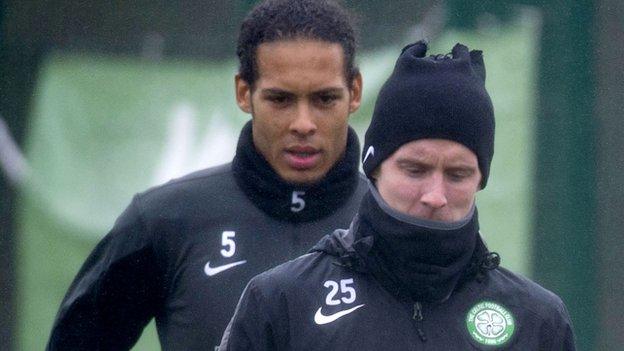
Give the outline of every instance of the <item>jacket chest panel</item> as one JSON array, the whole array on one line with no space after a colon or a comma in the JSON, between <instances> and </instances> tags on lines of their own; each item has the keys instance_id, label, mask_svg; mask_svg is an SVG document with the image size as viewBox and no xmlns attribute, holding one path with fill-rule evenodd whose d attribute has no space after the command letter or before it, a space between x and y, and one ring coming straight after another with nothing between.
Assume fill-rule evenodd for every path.
<instances>
[{"instance_id":1,"label":"jacket chest panel","mask_svg":"<svg viewBox=\"0 0 624 351\"><path fill-rule=\"evenodd\" d=\"M178 250L171 251L177 255L169 258L167 281L168 292L164 307L166 311L161 319L159 328L171 339L205 338L209 340L219 340L228 322L234 313L235 307L245 286L252 277L268 269L297 255L305 253L312 244L298 238L303 235L292 228L288 228L265 221L244 221L244 216L237 223L235 219L198 227L199 229L183 233L185 240ZM198 326L203 326L201 330L192 330Z\"/></svg>"},{"instance_id":2,"label":"jacket chest panel","mask_svg":"<svg viewBox=\"0 0 624 351\"><path fill-rule=\"evenodd\" d=\"M477 291L463 290L455 293L448 302L436 305L425 305L423 312L423 319L422 328L432 345L444 345L447 350L537 350L543 348L539 340L547 340L549 337L536 337L545 333L543 320L528 308L508 301L514 301L515 298L502 291L492 290L485 287Z\"/></svg>"},{"instance_id":3,"label":"jacket chest panel","mask_svg":"<svg viewBox=\"0 0 624 351\"><path fill-rule=\"evenodd\" d=\"M295 340L295 344L289 345L288 349L305 350L348 349L369 350L438 350L442 351L457 350L537 350L542 346L534 336L547 333L540 318L526 309L501 302L509 299L497 292L492 293L468 291L455 294L450 302L439 304L422 304L417 308L415 303L401 302L380 287L367 275L340 269L323 272L317 277L306 277L301 279L314 284L303 284L296 297L291 298L289 309L298 312L290 317L291 340Z\"/></svg>"}]
</instances>

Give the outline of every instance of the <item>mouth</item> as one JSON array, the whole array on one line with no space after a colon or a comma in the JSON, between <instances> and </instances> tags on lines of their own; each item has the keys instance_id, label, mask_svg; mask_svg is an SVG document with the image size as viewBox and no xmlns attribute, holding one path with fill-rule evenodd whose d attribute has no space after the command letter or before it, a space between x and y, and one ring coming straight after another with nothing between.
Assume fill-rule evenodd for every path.
<instances>
[{"instance_id":1,"label":"mouth","mask_svg":"<svg viewBox=\"0 0 624 351\"><path fill-rule=\"evenodd\" d=\"M320 150L310 146L293 146L286 149L285 152L286 163L292 168L298 170L308 170L313 168L317 165L320 160L321 154Z\"/></svg>"}]
</instances>

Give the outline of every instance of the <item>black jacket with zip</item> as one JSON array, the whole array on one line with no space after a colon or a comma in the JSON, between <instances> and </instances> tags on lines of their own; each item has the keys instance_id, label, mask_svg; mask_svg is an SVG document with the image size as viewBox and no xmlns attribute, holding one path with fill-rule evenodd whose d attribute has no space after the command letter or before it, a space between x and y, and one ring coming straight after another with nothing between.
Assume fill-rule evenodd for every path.
<instances>
[{"instance_id":1,"label":"black jacket with zip","mask_svg":"<svg viewBox=\"0 0 624 351\"><path fill-rule=\"evenodd\" d=\"M249 123L242 132L234 162L193 173L137 195L112 229L93 251L79 272L63 300L50 336L47 350L130 350L149 321L154 317L162 350L215 350L246 284L254 275L306 252L337 225L348 226L367 187L366 179L358 171L359 147L355 133L351 131L345 156L333 169L340 174L334 177L347 184L334 183L313 188L308 193L283 189L284 197L277 196L275 191L248 194L246 188L263 190L259 184L270 182L269 165L258 155L250 156L251 161L243 162L246 154L255 152L251 143L251 131ZM237 177L236 164L242 164L242 175ZM271 207L276 213L264 212L263 207ZM325 191L317 196L311 191ZM295 216L306 216L301 221Z\"/></svg>"},{"instance_id":2,"label":"black jacket with zip","mask_svg":"<svg viewBox=\"0 0 624 351\"><path fill-rule=\"evenodd\" d=\"M568 313L559 297L526 278L498 266L487 259L480 262L474 273L465 277L447 300L437 303L428 303L411 300L392 291L369 272L354 249L355 231L358 226L357 216L349 230L338 230L321 240L310 253L256 276L247 286L222 340L219 351L260 350L459 350L575 350L574 338ZM479 236L477 245L491 257Z\"/></svg>"}]
</instances>

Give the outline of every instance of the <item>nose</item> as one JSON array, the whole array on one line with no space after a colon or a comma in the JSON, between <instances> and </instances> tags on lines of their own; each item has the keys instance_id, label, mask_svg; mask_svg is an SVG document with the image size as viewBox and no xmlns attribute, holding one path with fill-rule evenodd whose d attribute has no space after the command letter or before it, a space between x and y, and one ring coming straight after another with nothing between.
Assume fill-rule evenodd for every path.
<instances>
[{"instance_id":1,"label":"nose","mask_svg":"<svg viewBox=\"0 0 624 351\"><path fill-rule=\"evenodd\" d=\"M292 122L290 125L290 131L298 135L305 136L314 134L317 128L310 106L306 103L301 103L298 107L296 113Z\"/></svg>"},{"instance_id":2,"label":"nose","mask_svg":"<svg viewBox=\"0 0 624 351\"><path fill-rule=\"evenodd\" d=\"M433 175L430 183L422 195L420 201L425 205L429 207L434 209L438 209L443 207L447 205L447 199L445 189L444 181L442 175Z\"/></svg>"}]
</instances>

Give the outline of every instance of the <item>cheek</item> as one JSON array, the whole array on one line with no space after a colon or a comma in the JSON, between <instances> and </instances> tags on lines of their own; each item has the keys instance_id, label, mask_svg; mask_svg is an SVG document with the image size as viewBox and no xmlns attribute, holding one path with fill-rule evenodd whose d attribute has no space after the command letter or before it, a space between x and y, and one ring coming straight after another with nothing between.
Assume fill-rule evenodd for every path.
<instances>
[{"instance_id":1,"label":"cheek","mask_svg":"<svg viewBox=\"0 0 624 351\"><path fill-rule=\"evenodd\" d=\"M385 189L388 196L392 198L395 203L400 204L404 207L418 201L420 197L420 184L405 176L397 175L385 179Z\"/></svg>"},{"instance_id":2,"label":"cheek","mask_svg":"<svg viewBox=\"0 0 624 351\"><path fill-rule=\"evenodd\" d=\"M339 149L346 145L348 129L348 116L335 114L330 116L319 116L315 118L315 123L317 127L317 137L320 137L326 141L329 146Z\"/></svg>"},{"instance_id":3,"label":"cheek","mask_svg":"<svg viewBox=\"0 0 624 351\"><path fill-rule=\"evenodd\" d=\"M262 135L263 139L268 142L277 141L277 137L287 131L288 127L286 118L282 118L284 115L262 103L255 103L253 111L253 119L254 133L258 133Z\"/></svg>"},{"instance_id":4,"label":"cheek","mask_svg":"<svg viewBox=\"0 0 624 351\"><path fill-rule=\"evenodd\" d=\"M327 145L339 150L343 145L346 145L347 137L347 132L346 125L337 123L327 126L326 124L323 128L319 129L321 136L331 145Z\"/></svg>"},{"instance_id":5,"label":"cheek","mask_svg":"<svg viewBox=\"0 0 624 351\"><path fill-rule=\"evenodd\" d=\"M398 192L397 196L401 198L404 203L412 205L416 203L420 203L422 195L422 187L423 187L421 183L405 177L401 179L396 188Z\"/></svg>"},{"instance_id":6,"label":"cheek","mask_svg":"<svg viewBox=\"0 0 624 351\"><path fill-rule=\"evenodd\" d=\"M276 157L276 149L279 149L279 141L276 133L274 124L269 120L264 119L261 115L255 115L252 121L254 143L259 152L270 161L272 158Z\"/></svg>"},{"instance_id":7,"label":"cheek","mask_svg":"<svg viewBox=\"0 0 624 351\"><path fill-rule=\"evenodd\" d=\"M449 187L448 194L448 199L450 204L454 207L460 209L465 209L470 208L474 199L476 193L476 189L471 185L469 186L453 187Z\"/></svg>"}]
</instances>

